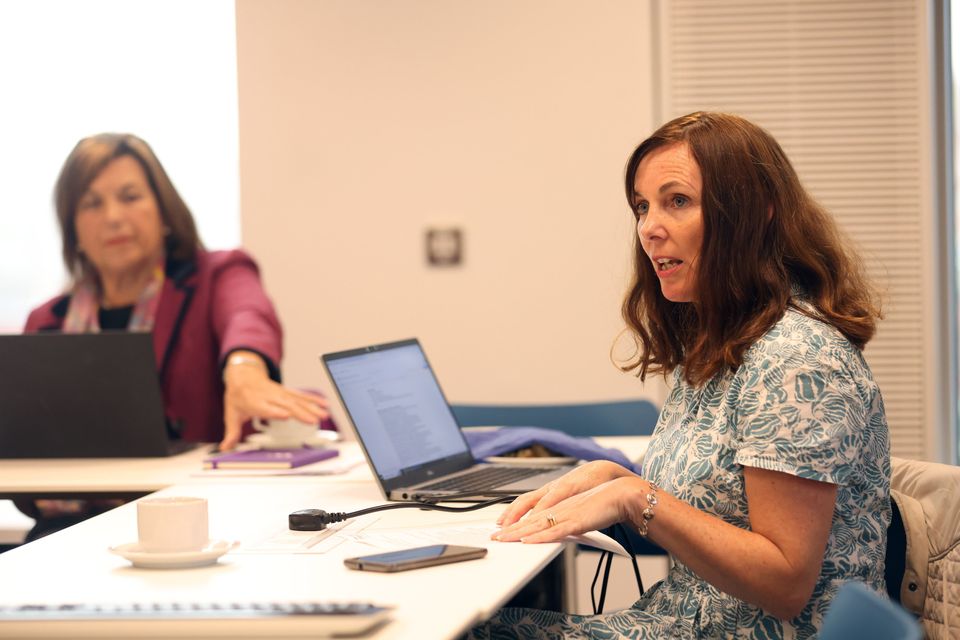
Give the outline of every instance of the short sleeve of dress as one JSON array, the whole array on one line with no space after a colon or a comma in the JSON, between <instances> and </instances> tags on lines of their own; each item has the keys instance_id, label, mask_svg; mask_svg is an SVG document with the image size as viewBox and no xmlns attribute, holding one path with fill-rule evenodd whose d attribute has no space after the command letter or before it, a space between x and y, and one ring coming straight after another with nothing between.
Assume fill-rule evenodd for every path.
<instances>
[{"instance_id":1,"label":"short sleeve of dress","mask_svg":"<svg viewBox=\"0 0 960 640\"><path fill-rule=\"evenodd\" d=\"M859 351L832 327L794 311L788 311L784 318L747 351L744 363L735 373L729 389L731 403L735 408L733 419L735 462L741 465L783 472L804 478L841 485L851 483L858 467L872 403L871 390L875 386Z\"/></svg>"}]
</instances>

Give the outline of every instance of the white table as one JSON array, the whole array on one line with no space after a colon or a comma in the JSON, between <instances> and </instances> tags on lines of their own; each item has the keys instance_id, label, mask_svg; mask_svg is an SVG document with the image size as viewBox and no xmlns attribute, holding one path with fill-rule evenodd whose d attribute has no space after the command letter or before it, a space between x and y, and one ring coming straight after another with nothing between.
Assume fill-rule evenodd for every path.
<instances>
[{"instance_id":1,"label":"white table","mask_svg":"<svg viewBox=\"0 0 960 640\"><path fill-rule=\"evenodd\" d=\"M202 470L203 459L209 455L213 445L206 445L171 457L135 458L21 459L0 459L0 544L16 544L22 540L34 522L17 511L9 501L2 499L118 497L132 499L178 484L213 480L219 483L240 482L244 474ZM351 472L330 477L341 481L369 481L373 478L366 469L359 446L354 441L335 444L342 452L337 458L298 469L305 474L351 464L355 467ZM248 481L255 474L249 473L244 480Z\"/></svg>"},{"instance_id":2,"label":"white table","mask_svg":"<svg viewBox=\"0 0 960 640\"><path fill-rule=\"evenodd\" d=\"M561 550L561 544L533 545L498 543L476 536L466 539L452 532L450 542L489 546L486 559L395 574L381 574L346 570L342 558L376 551L369 546L348 540L324 554L297 554L244 553L244 546L224 557L215 566L176 570L134 569L123 559L108 552L106 547L136 540L136 504L129 504L0 556L0 604L75 602L236 601L369 600L396 606L392 620L371 638L454 638L497 610ZM162 495L201 495L209 500L212 539L238 539L244 545L256 547L257 542L284 528L289 511L318 505L330 511L350 511L382 502L373 484L303 480L283 483L193 483L165 489ZM368 526L363 531L393 532L394 536L444 524L487 526L494 521L497 508L460 515L404 509L365 516L357 522Z\"/></svg>"},{"instance_id":3,"label":"white table","mask_svg":"<svg viewBox=\"0 0 960 640\"><path fill-rule=\"evenodd\" d=\"M348 540L324 554L252 553L265 539L286 529L286 518L290 511L311 507L334 511L351 511L384 502L365 464L341 475L323 476L238 477L201 472L201 462L206 452L201 450L166 459L5 461L0 467L0 494L149 492L160 488L163 495L201 495L210 501L211 538L239 540L242 546L211 567L176 570L133 569L127 561L108 552L107 547L136 540L136 504L128 504L40 540L0 555L0 604L76 602L233 601L371 600L396 606L392 621L370 638L454 638L494 613L561 551L562 544L530 545L491 542L485 533L478 538L476 527L492 525L499 506L463 515L405 509L364 516L355 523L368 526L363 532L387 532L404 540L400 547L410 546L404 533L445 525L473 526L465 540L462 531L451 536L450 543L484 545L490 549L486 559L395 574L380 574L347 570L342 564L343 558L377 551L364 543ZM620 447L632 460L641 457L649 438L599 438L602 445ZM357 443L343 443L342 457L358 455Z\"/></svg>"},{"instance_id":4,"label":"white table","mask_svg":"<svg viewBox=\"0 0 960 640\"><path fill-rule=\"evenodd\" d=\"M359 445L355 442L340 442L330 445L341 450L338 457L289 471L277 470L233 472L203 469L203 459L209 456L213 445L205 445L184 453L168 457L144 458L7 459L0 461L0 497L61 496L65 497L121 495L129 494L144 495L176 484L209 481L222 482L240 477L248 480L252 477L274 480L286 478L285 472L305 476L329 469L336 469L347 463L351 468L350 472L330 475L329 479L343 481L367 481L373 479L366 467Z\"/></svg>"},{"instance_id":5,"label":"white table","mask_svg":"<svg viewBox=\"0 0 960 640\"><path fill-rule=\"evenodd\" d=\"M86 458L64 459L4 459L0 465L0 497L15 497L31 495L86 494L114 494L149 493L177 483L189 480L192 473L202 468L202 459L210 454L211 445L198 448L175 456L150 458Z\"/></svg>"},{"instance_id":6,"label":"white table","mask_svg":"<svg viewBox=\"0 0 960 640\"><path fill-rule=\"evenodd\" d=\"M5 459L0 462L0 497L14 497L91 494L145 494L177 484L211 481L221 483L236 480L243 474L202 470L202 460L209 455L211 445L198 448L175 456L154 458ZM339 457L294 470L295 475L287 476L250 473L247 478L257 476L269 482L287 481L299 477L296 473L308 474L342 464L345 460L358 463L348 473L325 476L332 481L372 481L372 476L366 464L360 463L362 455L359 445L351 440L334 444L341 452ZM640 460L649 442L649 436L631 437L620 436L594 438L601 446L619 448L631 460Z\"/></svg>"}]
</instances>

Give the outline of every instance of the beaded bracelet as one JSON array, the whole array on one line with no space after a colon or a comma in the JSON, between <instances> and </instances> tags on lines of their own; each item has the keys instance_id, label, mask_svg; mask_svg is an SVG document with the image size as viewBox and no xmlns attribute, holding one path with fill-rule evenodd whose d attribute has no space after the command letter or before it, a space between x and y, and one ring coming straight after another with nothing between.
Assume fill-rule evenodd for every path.
<instances>
[{"instance_id":1,"label":"beaded bracelet","mask_svg":"<svg viewBox=\"0 0 960 640\"><path fill-rule=\"evenodd\" d=\"M660 488L652 482L648 482L649 490L645 497L648 504L641 513L641 519L638 528L638 533L645 538L648 534L648 524L654 517L654 509L658 503L658 499L656 493Z\"/></svg>"}]
</instances>

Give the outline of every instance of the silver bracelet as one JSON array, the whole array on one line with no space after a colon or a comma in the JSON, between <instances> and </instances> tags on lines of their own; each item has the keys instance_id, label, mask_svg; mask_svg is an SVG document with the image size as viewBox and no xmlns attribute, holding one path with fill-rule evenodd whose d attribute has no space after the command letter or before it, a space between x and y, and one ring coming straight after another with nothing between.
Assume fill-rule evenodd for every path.
<instances>
[{"instance_id":1,"label":"silver bracelet","mask_svg":"<svg viewBox=\"0 0 960 640\"><path fill-rule=\"evenodd\" d=\"M658 503L658 499L656 493L660 488L653 483L648 481L649 490L645 497L647 504L641 513L641 519L638 528L638 533L645 538L649 534L648 527L648 523L655 517L654 509Z\"/></svg>"}]
</instances>

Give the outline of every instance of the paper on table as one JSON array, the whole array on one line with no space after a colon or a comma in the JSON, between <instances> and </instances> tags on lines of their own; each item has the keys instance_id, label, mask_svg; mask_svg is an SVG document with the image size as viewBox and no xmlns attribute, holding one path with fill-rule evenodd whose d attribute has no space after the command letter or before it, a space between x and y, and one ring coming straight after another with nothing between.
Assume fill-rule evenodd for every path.
<instances>
[{"instance_id":1,"label":"paper on table","mask_svg":"<svg viewBox=\"0 0 960 640\"><path fill-rule=\"evenodd\" d=\"M622 556L629 557L630 555L621 544L611 537L598 531L592 531L576 536L568 536L567 540L576 543L597 548L603 551L607 551Z\"/></svg>"},{"instance_id":2,"label":"paper on table","mask_svg":"<svg viewBox=\"0 0 960 640\"><path fill-rule=\"evenodd\" d=\"M364 532L350 537L355 542L376 549L390 550L437 544L455 544L481 546L491 543L490 535L497 529L488 520L481 524L464 524L422 528L418 527L383 529Z\"/></svg>"},{"instance_id":3,"label":"paper on table","mask_svg":"<svg viewBox=\"0 0 960 640\"><path fill-rule=\"evenodd\" d=\"M491 536L498 528L487 520L432 527L404 527L388 529L367 530L377 520L362 518L334 524L319 532L277 531L260 541L244 545L234 553L261 553L320 554L325 553L345 542L357 543L373 550L391 550L436 544L454 544L482 546L492 543ZM616 540L597 531L593 531L580 535L567 537L566 541L593 547L627 557L628 553Z\"/></svg>"},{"instance_id":4,"label":"paper on table","mask_svg":"<svg viewBox=\"0 0 960 640\"><path fill-rule=\"evenodd\" d=\"M281 529L273 531L263 539L244 545L234 553L260 554L318 554L325 553L342 543L354 539L353 533L357 533L374 523L377 519L355 519L348 521L332 524L322 531L295 531L287 529Z\"/></svg>"},{"instance_id":5,"label":"paper on table","mask_svg":"<svg viewBox=\"0 0 960 640\"><path fill-rule=\"evenodd\" d=\"M417 528L369 531L352 536L353 540L378 549L411 547L438 543L483 545L494 541L489 538L498 528L490 523L430 528ZM593 531L580 535L567 537L565 541L593 547L619 555L629 557L628 553L621 544L612 538L598 531Z\"/></svg>"}]
</instances>

